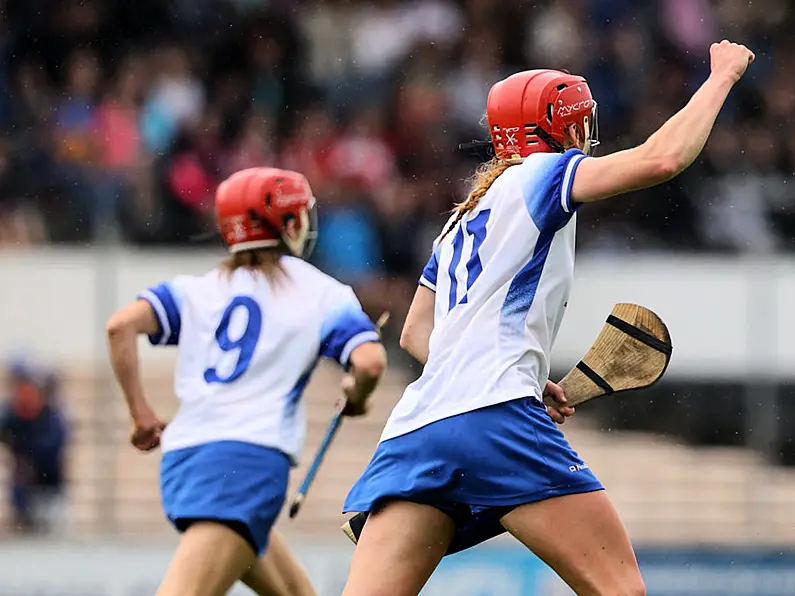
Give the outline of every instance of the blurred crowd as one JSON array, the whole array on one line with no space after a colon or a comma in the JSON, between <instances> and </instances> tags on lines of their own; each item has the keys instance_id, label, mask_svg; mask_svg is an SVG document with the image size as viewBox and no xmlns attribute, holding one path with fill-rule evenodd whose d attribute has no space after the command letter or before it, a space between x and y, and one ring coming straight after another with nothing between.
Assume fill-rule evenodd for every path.
<instances>
[{"instance_id":1,"label":"blurred crowd","mask_svg":"<svg viewBox=\"0 0 795 596\"><path fill-rule=\"evenodd\" d=\"M142 245L186 245L211 228L212 195L218 182L234 170L255 165L279 165L306 173L320 202L321 234L316 259L321 266L379 300L408 295L448 209L465 195L467 180L480 157L457 151L457 143L487 136L482 117L490 84L513 71L534 67L564 68L587 76L598 102L603 153L641 142L684 103L708 74L709 43L725 37L746 43L757 52L757 62L733 94L702 159L682 177L662 187L582 210L580 250L706 250L762 252L789 249L795 236L795 137L790 130L795 110L795 81L788 58L795 50L795 7L787 0L520 0L501 2L479 0L0 0L0 246L48 242L122 241Z\"/></svg>"}]
</instances>

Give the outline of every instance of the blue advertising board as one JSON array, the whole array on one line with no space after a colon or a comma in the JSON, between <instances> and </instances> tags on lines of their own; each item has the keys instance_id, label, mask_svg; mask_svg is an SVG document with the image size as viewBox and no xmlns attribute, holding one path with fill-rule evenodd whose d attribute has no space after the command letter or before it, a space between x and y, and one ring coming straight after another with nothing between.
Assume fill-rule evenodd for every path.
<instances>
[{"instance_id":1,"label":"blue advertising board","mask_svg":"<svg viewBox=\"0 0 795 596\"><path fill-rule=\"evenodd\" d=\"M645 549L637 553L649 596L784 596L795 595L795 551L755 549Z\"/></svg>"},{"instance_id":2,"label":"blue advertising board","mask_svg":"<svg viewBox=\"0 0 795 596\"><path fill-rule=\"evenodd\" d=\"M512 545L505 546L482 546L445 558L423 591L421 596L522 596L530 594L540 594L552 574L546 565L523 548Z\"/></svg>"},{"instance_id":3,"label":"blue advertising board","mask_svg":"<svg viewBox=\"0 0 795 596\"><path fill-rule=\"evenodd\" d=\"M109 543L54 543L50 541L7 541L0 543L0 596L148 596L154 592L173 554L173 545ZM749 548L745 549L639 548L638 556L649 596L795 596L795 550L784 551ZM520 545L509 540L496 541L446 558L423 591L422 596L571 596L572 592L549 568ZM352 553L351 545L340 542L336 544L295 545L298 557L305 565L320 596L339 596L345 584ZM229 596L244 596L251 592L239 585Z\"/></svg>"},{"instance_id":4,"label":"blue advertising board","mask_svg":"<svg viewBox=\"0 0 795 596\"><path fill-rule=\"evenodd\" d=\"M703 549L685 548L641 549L637 553L648 596L795 596L795 551L748 549ZM431 596L516 596L525 595L548 596L568 596L572 593L547 566L518 545L483 546L445 559L422 595Z\"/></svg>"}]
</instances>

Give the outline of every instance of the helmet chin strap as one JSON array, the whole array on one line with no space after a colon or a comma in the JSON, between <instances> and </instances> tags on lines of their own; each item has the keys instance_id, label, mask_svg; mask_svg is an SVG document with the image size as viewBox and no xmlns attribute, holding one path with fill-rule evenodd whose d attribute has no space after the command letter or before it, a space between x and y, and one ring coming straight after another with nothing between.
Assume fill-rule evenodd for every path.
<instances>
[{"instance_id":1,"label":"helmet chin strap","mask_svg":"<svg viewBox=\"0 0 795 596\"><path fill-rule=\"evenodd\" d=\"M547 131L537 125L533 132L536 135L554 151L558 153L565 153L565 147L548 133Z\"/></svg>"}]
</instances>

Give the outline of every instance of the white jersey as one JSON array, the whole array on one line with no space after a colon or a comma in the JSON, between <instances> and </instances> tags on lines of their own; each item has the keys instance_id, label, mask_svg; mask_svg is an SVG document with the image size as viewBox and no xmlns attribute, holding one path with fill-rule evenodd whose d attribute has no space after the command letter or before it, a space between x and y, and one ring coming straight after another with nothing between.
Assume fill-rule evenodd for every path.
<instances>
[{"instance_id":1,"label":"white jersey","mask_svg":"<svg viewBox=\"0 0 795 596\"><path fill-rule=\"evenodd\" d=\"M320 356L332 358L345 367L352 350L361 344L379 340L373 324L363 311L352 290L304 261L289 256L281 259L286 277L272 285L265 276L241 268L231 273L218 268L201 277L181 276L143 292L140 296L152 305L160 325L160 332L149 338L152 345L179 345L179 353L175 373L174 390L179 400L179 410L163 434L161 445L163 452L218 441L239 441L280 449L296 463L305 439L306 415L301 395Z\"/></svg>"},{"instance_id":2,"label":"white jersey","mask_svg":"<svg viewBox=\"0 0 795 596\"><path fill-rule=\"evenodd\" d=\"M574 172L585 155L577 149L561 154L532 154L520 165L508 168L457 226L437 242L419 283L435 292L434 327L430 337L429 356L420 378L408 386L387 422L381 440L397 437L447 417L531 395L540 399L549 374L550 353L564 313L572 283L575 248L576 208L569 199Z\"/></svg>"}]
</instances>

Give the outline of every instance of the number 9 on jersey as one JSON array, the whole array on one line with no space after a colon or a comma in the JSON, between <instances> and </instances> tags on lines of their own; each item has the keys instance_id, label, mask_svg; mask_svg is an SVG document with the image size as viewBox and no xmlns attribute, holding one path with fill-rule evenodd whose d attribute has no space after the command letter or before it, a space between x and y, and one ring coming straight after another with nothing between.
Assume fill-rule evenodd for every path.
<instances>
[{"instance_id":1,"label":"number 9 on jersey","mask_svg":"<svg viewBox=\"0 0 795 596\"><path fill-rule=\"evenodd\" d=\"M253 298L246 296L236 296L225 309L215 333L217 345L225 353L237 352L237 360L233 369L227 376L222 376L214 365L209 367L204 371L204 379L208 384L217 383L225 384L234 382L248 370L260 336L262 324L262 310ZM232 339L229 334L232 317L236 311L245 311L246 322L242 334L236 339Z\"/></svg>"}]
</instances>

